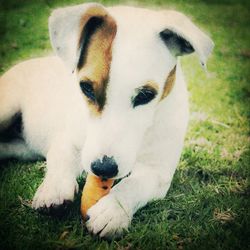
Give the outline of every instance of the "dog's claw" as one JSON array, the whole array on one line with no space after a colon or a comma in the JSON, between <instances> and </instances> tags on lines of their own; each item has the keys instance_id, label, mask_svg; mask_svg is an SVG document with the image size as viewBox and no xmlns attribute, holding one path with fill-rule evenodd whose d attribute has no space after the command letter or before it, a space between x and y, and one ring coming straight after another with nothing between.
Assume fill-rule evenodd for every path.
<instances>
[{"instance_id":1,"label":"dog's claw","mask_svg":"<svg viewBox=\"0 0 250 250\"><path fill-rule=\"evenodd\" d=\"M60 217L66 214L66 213L68 209L67 209L72 202L74 198L74 193L78 185L78 183L74 180L70 181L63 182L50 181L52 180L49 178L45 178L43 182L39 187L37 190L33 199L32 206L35 209L44 214Z\"/></svg>"}]
</instances>

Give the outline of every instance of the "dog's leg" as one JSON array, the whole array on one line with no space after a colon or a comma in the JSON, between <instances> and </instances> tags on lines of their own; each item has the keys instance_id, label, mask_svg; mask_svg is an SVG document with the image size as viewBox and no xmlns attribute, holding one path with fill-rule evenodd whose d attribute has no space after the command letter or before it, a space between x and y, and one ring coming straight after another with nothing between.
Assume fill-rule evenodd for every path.
<instances>
[{"instance_id":1,"label":"dog's leg","mask_svg":"<svg viewBox=\"0 0 250 250\"><path fill-rule=\"evenodd\" d=\"M47 171L44 179L42 183L38 189L34 197L32 205L34 209L39 209L44 208L44 211L53 213L60 205L65 205L68 201L72 201L74 197L75 192L78 192L78 184L76 179L79 174L79 152L74 148L70 142L60 139L60 137L53 141L47 155Z\"/></svg>"},{"instance_id":2,"label":"dog's leg","mask_svg":"<svg viewBox=\"0 0 250 250\"><path fill-rule=\"evenodd\" d=\"M102 198L96 205L89 209L88 213L89 219L86 225L89 231L95 234L99 234L100 237L111 237L119 235L122 231L127 229L132 219L134 213L148 202L154 199L164 198L169 188L175 167L169 173L166 171L157 171L153 168L145 165L140 165L130 176L124 179L111 190L110 194Z\"/></svg>"}]
</instances>

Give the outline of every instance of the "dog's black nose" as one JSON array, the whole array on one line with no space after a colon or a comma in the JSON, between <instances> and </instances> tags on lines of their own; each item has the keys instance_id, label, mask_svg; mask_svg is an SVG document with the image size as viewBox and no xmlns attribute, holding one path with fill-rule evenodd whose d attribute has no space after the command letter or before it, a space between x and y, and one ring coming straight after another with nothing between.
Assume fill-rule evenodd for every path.
<instances>
[{"instance_id":1,"label":"dog's black nose","mask_svg":"<svg viewBox=\"0 0 250 250\"><path fill-rule=\"evenodd\" d=\"M105 178L111 178L116 176L118 172L118 166L115 161L113 157L108 157L105 155L102 160L102 161L99 159L91 163L91 169L95 175Z\"/></svg>"}]
</instances>

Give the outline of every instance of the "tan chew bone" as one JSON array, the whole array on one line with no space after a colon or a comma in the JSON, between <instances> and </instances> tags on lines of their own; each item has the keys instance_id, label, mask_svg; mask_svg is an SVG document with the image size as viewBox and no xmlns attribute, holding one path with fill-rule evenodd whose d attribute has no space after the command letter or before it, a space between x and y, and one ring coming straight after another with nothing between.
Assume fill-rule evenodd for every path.
<instances>
[{"instance_id":1,"label":"tan chew bone","mask_svg":"<svg viewBox=\"0 0 250 250\"><path fill-rule=\"evenodd\" d=\"M83 189L81 200L81 213L84 219L86 219L86 217L88 209L98 202L101 198L109 193L114 181L113 179L103 179L93 175L89 174L88 174L85 185Z\"/></svg>"}]
</instances>

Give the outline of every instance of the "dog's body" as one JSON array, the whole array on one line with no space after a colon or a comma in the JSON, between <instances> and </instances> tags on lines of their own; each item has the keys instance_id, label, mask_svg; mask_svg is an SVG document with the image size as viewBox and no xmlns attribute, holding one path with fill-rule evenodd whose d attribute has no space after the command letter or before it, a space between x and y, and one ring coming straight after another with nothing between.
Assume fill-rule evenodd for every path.
<instances>
[{"instance_id":1,"label":"dog's body","mask_svg":"<svg viewBox=\"0 0 250 250\"><path fill-rule=\"evenodd\" d=\"M17 114L21 114L23 127L21 135L15 140L0 142L0 159L11 157L22 159L36 159L41 156L47 159L47 170L46 175L33 200L33 208L48 207L61 204L67 200L73 200L74 194L78 189L76 178L84 171L96 173L94 167L98 163L98 171L104 162L104 156L110 157L118 169L116 174L111 178L120 178L129 175L112 188L111 192L88 211L89 219L86 225L90 231L101 236L109 236L119 233L128 226L136 210L151 200L164 197L169 187L181 154L188 118L188 96L180 65L177 61L177 56L194 51L198 53L203 65L213 46L212 41L197 28L184 16L176 12L161 12L125 7L104 8L97 4L86 4L55 11L50 20L50 32L52 45L59 56L47 57L30 60L17 65L4 74L0 80L0 131L4 132L13 122ZM105 168L100 175L105 176ZM107 43L99 44L102 39ZM80 91L79 81L83 92Z\"/></svg>"}]
</instances>

